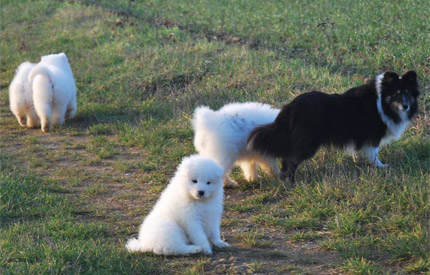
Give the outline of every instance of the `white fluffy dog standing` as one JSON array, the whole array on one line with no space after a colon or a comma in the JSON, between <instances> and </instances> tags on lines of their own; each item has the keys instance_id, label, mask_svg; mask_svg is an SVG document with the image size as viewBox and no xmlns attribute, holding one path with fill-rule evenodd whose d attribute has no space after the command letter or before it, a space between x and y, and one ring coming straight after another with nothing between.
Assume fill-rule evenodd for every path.
<instances>
[{"instance_id":1,"label":"white fluffy dog standing","mask_svg":"<svg viewBox=\"0 0 430 275\"><path fill-rule=\"evenodd\" d=\"M73 118L77 110L76 95L76 86L73 77L72 70L68 61L67 56L63 53L42 56L41 61L36 64L25 62L19 66L16 74L10 86L10 106L21 125L24 125L22 118L27 117L27 127L41 126L42 131L46 132L54 125L63 125L65 120ZM37 123L35 120L34 111L37 115Z\"/></svg>"},{"instance_id":2,"label":"white fluffy dog standing","mask_svg":"<svg viewBox=\"0 0 430 275\"><path fill-rule=\"evenodd\" d=\"M138 239L130 239L125 247L130 251L153 252L159 255L184 255L202 252L212 254L211 243L218 247L226 247L230 245L220 239L220 225L223 208L223 200L224 196L222 183L223 175L223 169L211 159L197 155L193 155L183 159L175 174L150 213L145 219L140 227Z\"/></svg>"},{"instance_id":3,"label":"white fluffy dog standing","mask_svg":"<svg viewBox=\"0 0 430 275\"><path fill-rule=\"evenodd\" d=\"M257 163L267 173L273 172L275 175L279 175L280 171L275 158L270 157L251 151L247 150L246 145L247 138L250 132L257 127L274 121L280 110L273 108L269 105L260 103L250 102L245 103L235 103L227 104L217 111L214 111L205 106L198 107L195 111L192 120L192 125L195 132L194 145L199 154L213 159L223 167L225 172L225 185L234 187L239 185L228 176L236 162L243 170L246 180L253 181L257 178Z\"/></svg>"},{"instance_id":4,"label":"white fluffy dog standing","mask_svg":"<svg viewBox=\"0 0 430 275\"><path fill-rule=\"evenodd\" d=\"M73 118L77 110L76 95L76 86L73 77L72 70L68 61L67 56L63 53L42 56L41 60L30 73L29 80L32 84L33 92L33 99L36 112L40 119L42 131L46 132L53 125L63 125L65 119Z\"/></svg>"}]
</instances>

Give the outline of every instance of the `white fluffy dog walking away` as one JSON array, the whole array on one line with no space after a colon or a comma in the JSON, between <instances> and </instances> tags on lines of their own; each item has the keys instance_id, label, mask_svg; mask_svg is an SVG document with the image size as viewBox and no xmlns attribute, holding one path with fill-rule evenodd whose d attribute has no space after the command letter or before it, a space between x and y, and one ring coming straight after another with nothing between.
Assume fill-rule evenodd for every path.
<instances>
[{"instance_id":1,"label":"white fluffy dog walking away","mask_svg":"<svg viewBox=\"0 0 430 275\"><path fill-rule=\"evenodd\" d=\"M76 88L71 68L65 53L63 53L42 56L41 60L30 73L29 80L32 83L34 104L36 112L40 119L42 131L48 131L52 125L62 125L65 119L73 118L77 110L76 97Z\"/></svg>"},{"instance_id":2,"label":"white fluffy dog walking away","mask_svg":"<svg viewBox=\"0 0 430 275\"><path fill-rule=\"evenodd\" d=\"M27 127L41 126L42 131L46 132L54 125L60 125L64 124L65 119L73 118L77 110L76 95L76 86L73 77L72 70L68 61L67 56L63 53L42 56L41 61L36 64L25 62L19 66L16 74L10 86L10 106L21 125L24 125L23 118L27 117ZM35 112L38 118L34 117Z\"/></svg>"},{"instance_id":3,"label":"white fluffy dog walking away","mask_svg":"<svg viewBox=\"0 0 430 275\"><path fill-rule=\"evenodd\" d=\"M192 155L183 159L182 163L178 167L176 173L149 214L145 219L140 227L138 239L130 239L125 247L130 251L153 252L159 255L184 255L202 252L208 254L212 254L211 243L218 247L226 247L230 245L220 239L220 225L223 208L223 200L224 196L222 183L223 175L223 169L209 158L196 155Z\"/></svg>"},{"instance_id":4,"label":"white fluffy dog walking away","mask_svg":"<svg viewBox=\"0 0 430 275\"><path fill-rule=\"evenodd\" d=\"M217 111L214 111L205 106L198 107L195 111L192 120L192 125L195 132L194 145L199 154L213 159L223 167L225 172L225 180L224 184L227 186L238 186L238 183L232 180L229 176L235 163L239 165L243 171L246 180L253 181L257 178L257 163L267 173L273 172L275 175L279 175L280 171L275 158L270 157L251 151L247 150L246 145L247 138L250 132L257 127L274 121L280 110L273 108L269 105L255 102L249 102L245 103L235 103L227 104Z\"/></svg>"}]
</instances>

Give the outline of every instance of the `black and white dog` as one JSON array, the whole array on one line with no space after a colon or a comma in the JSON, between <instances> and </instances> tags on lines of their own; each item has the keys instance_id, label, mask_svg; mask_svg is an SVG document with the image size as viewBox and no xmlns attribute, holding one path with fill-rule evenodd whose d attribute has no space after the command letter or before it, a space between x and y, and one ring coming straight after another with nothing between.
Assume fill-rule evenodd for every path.
<instances>
[{"instance_id":1,"label":"black and white dog","mask_svg":"<svg viewBox=\"0 0 430 275\"><path fill-rule=\"evenodd\" d=\"M284 106L274 122L258 127L251 132L247 141L247 148L269 156L282 158L282 179L289 178L293 183L295 180L295 171L301 162L314 156L320 146L332 146L350 151L360 151L367 157L372 164L381 167L385 166L378 158L379 146L399 138L418 111L417 99L420 93L418 89L417 76L414 71L409 71L400 76L393 72L386 72L378 75L368 83L351 89L342 94L327 94L316 91L309 92L298 96L290 103Z\"/></svg>"}]
</instances>

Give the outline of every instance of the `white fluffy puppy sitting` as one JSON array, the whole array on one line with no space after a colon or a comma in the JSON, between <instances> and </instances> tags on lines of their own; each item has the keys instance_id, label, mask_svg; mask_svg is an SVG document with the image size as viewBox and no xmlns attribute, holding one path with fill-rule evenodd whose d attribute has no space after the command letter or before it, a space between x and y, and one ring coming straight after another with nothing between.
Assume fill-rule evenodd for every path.
<instances>
[{"instance_id":1,"label":"white fluffy puppy sitting","mask_svg":"<svg viewBox=\"0 0 430 275\"><path fill-rule=\"evenodd\" d=\"M267 173L273 172L275 175L279 175L280 171L275 158L269 157L259 153L247 150L246 143L249 133L257 127L274 121L280 110L273 108L269 105L260 103L250 102L246 103L235 103L227 104L217 111L214 111L205 106L198 107L195 111L192 120L192 125L195 132L194 141L194 145L199 154L213 159L221 165L226 171L224 185L234 187L239 185L228 176L236 162L243 170L246 181L254 181L257 177L257 163Z\"/></svg>"},{"instance_id":2,"label":"white fluffy puppy sitting","mask_svg":"<svg viewBox=\"0 0 430 275\"><path fill-rule=\"evenodd\" d=\"M73 118L77 110L76 95L76 86L73 77L72 71L66 55L63 53L42 56L41 61L36 64L25 62L19 66L9 90L10 98L10 106L12 111L15 115L22 126L24 126L23 118L27 117L27 127L41 126L42 131L46 132L54 125L63 125L65 120Z\"/></svg>"},{"instance_id":3,"label":"white fluffy puppy sitting","mask_svg":"<svg viewBox=\"0 0 430 275\"><path fill-rule=\"evenodd\" d=\"M138 239L130 239L125 247L130 251L153 252L159 255L184 255L202 252L208 254L212 254L211 243L218 247L226 247L230 245L220 239L220 224L223 208L223 188L222 183L223 169L209 158L196 155L192 155L183 159L182 163L178 167L176 173L149 214L143 222L140 228Z\"/></svg>"}]
</instances>

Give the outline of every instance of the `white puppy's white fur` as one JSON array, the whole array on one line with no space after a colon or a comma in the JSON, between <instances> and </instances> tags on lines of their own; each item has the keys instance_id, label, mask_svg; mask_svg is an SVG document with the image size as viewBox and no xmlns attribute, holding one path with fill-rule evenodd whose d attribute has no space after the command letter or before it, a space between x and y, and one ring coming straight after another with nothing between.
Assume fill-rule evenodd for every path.
<instances>
[{"instance_id":1,"label":"white puppy's white fur","mask_svg":"<svg viewBox=\"0 0 430 275\"><path fill-rule=\"evenodd\" d=\"M41 125L42 131L46 132L54 125L63 125L65 120L73 118L77 110L76 95L76 86L73 77L72 70L68 61L67 56L63 53L42 56L41 61L36 64L25 62L19 66L9 89L10 101L10 108L22 126L34 127Z\"/></svg>"},{"instance_id":2,"label":"white puppy's white fur","mask_svg":"<svg viewBox=\"0 0 430 275\"><path fill-rule=\"evenodd\" d=\"M260 103L250 102L245 103L235 103L227 104L217 111L214 111L205 106L198 107L195 111L192 120L192 125L195 132L194 141L194 145L199 154L213 159L223 167L225 172L225 178L224 185L229 186L238 186L238 183L232 180L229 176L235 163L239 165L243 171L246 180L251 181L255 180L257 176L257 163L267 173L273 173L278 176L280 171L275 158L270 157L254 152L247 150L246 145L247 138L250 132L255 128L261 125L273 122L277 116L280 110L273 108L269 105Z\"/></svg>"},{"instance_id":3,"label":"white puppy's white fur","mask_svg":"<svg viewBox=\"0 0 430 275\"><path fill-rule=\"evenodd\" d=\"M223 208L223 189L222 185L223 169L211 159L197 155L193 155L183 159L182 163L178 167L176 173L149 214L145 219L140 227L138 239L130 239L125 247L130 251L152 252L159 255L184 255L202 252L208 254L212 253L211 244L220 247L226 247L230 245L220 239L220 225Z\"/></svg>"},{"instance_id":4,"label":"white puppy's white fur","mask_svg":"<svg viewBox=\"0 0 430 275\"><path fill-rule=\"evenodd\" d=\"M34 127L40 126L40 121L38 117L34 108L33 99L33 94L31 85L28 79L30 72L36 65L36 64L28 62L24 62L18 66L14 77L10 85L9 90L9 94L10 108L12 112L16 117L18 121L21 126Z\"/></svg>"}]
</instances>

